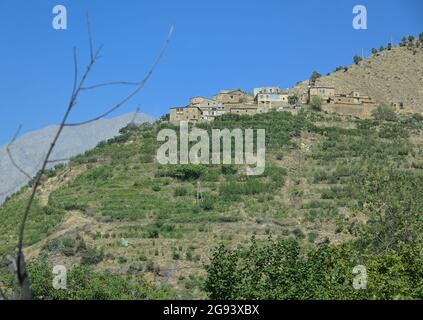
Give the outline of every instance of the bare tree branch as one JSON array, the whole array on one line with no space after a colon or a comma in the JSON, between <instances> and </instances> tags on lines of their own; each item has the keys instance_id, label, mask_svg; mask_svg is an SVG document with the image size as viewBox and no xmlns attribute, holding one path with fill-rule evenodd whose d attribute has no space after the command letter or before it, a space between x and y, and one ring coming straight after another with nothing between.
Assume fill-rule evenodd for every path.
<instances>
[{"instance_id":1,"label":"bare tree branch","mask_svg":"<svg viewBox=\"0 0 423 320\"><path fill-rule=\"evenodd\" d=\"M115 81L117 82L112 82L102 83L86 87L81 88L81 92L83 90L91 90L103 87L119 85L133 86L137 86L141 83L140 82L136 82L120 81Z\"/></svg>"},{"instance_id":2,"label":"bare tree branch","mask_svg":"<svg viewBox=\"0 0 423 320\"><path fill-rule=\"evenodd\" d=\"M91 29L89 14L88 11L86 14L87 28L89 39L90 57L92 63L94 59L93 46L92 36Z\"/></svg>"},{"instance_id":3,"label":"bare tree branch","mask_svg":"<svg viewBox=\"0 0 423 320\"><path fill-rule=\"evenodd\" d=\"M45 156L41 169L35 178L34 184L23 215L19 230L16 264L17 268L16 273L19 284L21 288L21 299L31 299L31 294L28 274L27 274L23 248L25 230L29 214L35 198L35 196L40 185L42 176L46 169L49 162L49 159L63 130L67 126L74 126L92 122L100 119L117 109L134 97L137 93L141 91L159 63L167 48L172 36L174 28L172 25L164 46L161 51L153 66L143 80L139 84L135 90L123 99L116 105L100 116L90 120L77 124L66 124L68 118L76 103L77 98L96 61L98 60L102 47L101 45L95 53L93 53L93 46L88 13L87 16L87 25L89 37L90 55L90 61L78 85L78 71L76 50L74 47L74 85L71 97L65 113L55 136Z\"/></svg>"},{"instance_id":4,"label":"bare tree branch","mask_svg":"<svg viewBox=\"0 0 423 320\"><path fill-rule=\"evenodd\" d=\"M13 143L14 143L16 139L19 134L22 127L20 124L13 138L6 148L8 156L12 164L18 171L24 175L30 180L31 180L31 176L24 170L19 166L12 155L10 148Z\"/></svg>"},{"instance_id":5,"label":"bare tree branch","mask_svg":"<svg viewBox=\"0 0 423 320\"><path fill-rule=\"evenodd\" d=\"M92 119L77 123L73 123L65 124L65 126L69 127L78 126L90 123L101 119L120 108L127 102L130 100L137 94L141 91L151 76L160 62L169 44L173 34L174 26L172 25L168 34L166 41L155 62L143 80L139 82L137 88L131 93L114 106L104 113Z\"/></svg>"},{"instance_id":6,"label":"bare tree branch","mask_svg":"<svg viewBox=\"0 0 423 320\"><path fill-rule=\"evenodd\" d=\"M137 108L132 119L129 124L132 125L136 124L135 123L136 118L139 113L141 108L141 104L139 104L138 103Z\"/></svg>"}]
</instances>

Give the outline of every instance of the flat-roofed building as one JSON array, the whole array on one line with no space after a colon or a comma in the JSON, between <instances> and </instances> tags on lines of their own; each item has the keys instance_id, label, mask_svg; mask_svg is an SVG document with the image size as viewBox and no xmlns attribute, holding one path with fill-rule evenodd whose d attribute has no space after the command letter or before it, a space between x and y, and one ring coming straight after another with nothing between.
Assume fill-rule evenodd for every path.
<instances>
[{"instance_id":1,"label":"flat-roofed building","mask_svg":"<svg viewBox=\"0 0 423 320\"><path fill-rule=\"evenodd\" d=\"M329 102L329 99L334 97L335 95L335 89L334 87L324 86L312 86L314 87L310 87L308 93L309 93L308 102L310 102L313 97L320 97L323 101L324 102Z\"/></svg>"},{"instance_id":2,"label":"flat-roofed building","mask_svg":"<svg viewBox=\"0 0 423 320\"><path fill-rule=\"evenodd\" d=\"M201 110L197 106L189 105L190 106L183 107L179 107L171 108L170 111L170 122L173 123L178 123L182 121L187 121L193 123L197 123L201 121L202 119L202 114Z\"/></svg>"},{"instance_id":3,"label":"flat-roofed building","mask_svg":"<svg viewBox=\"0 0 423 320\"><path fill-rule=\"evenodd\" d=\"M246 115L254 115L258 113L258 106L255 104L234 104L229 107L229 112L233 114Z\"/></svg>"},{"instance_id":4,"label":"flat-roofed building","mask_svg":"<svg viewBox=\"0 0 423 320\"><path fill-rule=\"evenodd\" d=\"M255 97L259 94L277 94L282 93L282 89L280 87L276 86L272 87L262 87L254 88L253 92Z\"/></svg>"},{"instance_id":5,"label":"flat-roofed building","mask_svg":"<svg viewBox=\"0 0 423 320\"><path fill-rule=\"evenodd\" d=\"M214 100L221 103L225 104L232 103L242 103L246 100L248 95L244 92L239 89L230 89L228 90L222 90L217 94L213 97Z\"/></svg>"}]
</instances>

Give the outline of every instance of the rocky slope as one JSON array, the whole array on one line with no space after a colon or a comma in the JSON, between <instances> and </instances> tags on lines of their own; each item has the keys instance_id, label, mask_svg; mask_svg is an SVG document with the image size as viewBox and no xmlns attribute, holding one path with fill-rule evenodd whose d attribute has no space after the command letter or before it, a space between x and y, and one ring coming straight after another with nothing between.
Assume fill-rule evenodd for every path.
<instances>
[{"instance_id":1,"label":"rocky slope","mask_svg":"<svg viewBox=\"0 0 423 320\"><path fill-rule=\"evenodd\" d=\"M390 50L386 50L377 53L355 65L348 66L348 70L343 69L332 73L317 80L316 84L326 86L334 86L337 93L348 93L354 90L358 90L361 94L370 96L379 103L403 103L405 112L414 112L423 113L423 47L410 48L397 46ZM307 88L308 84L308 80L302 82L292 89L293 92L304 92Z\"/></svg>"}]
</instances>

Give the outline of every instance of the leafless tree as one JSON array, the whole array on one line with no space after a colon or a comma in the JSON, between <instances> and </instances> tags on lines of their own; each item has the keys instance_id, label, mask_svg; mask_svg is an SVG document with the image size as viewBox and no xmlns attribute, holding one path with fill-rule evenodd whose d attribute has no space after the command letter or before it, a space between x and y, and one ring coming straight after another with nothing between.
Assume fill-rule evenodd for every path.
<instances>
[{"instance_id":1,"label":"leafless tree","mask_svg":"<svg viewBox=\"0 0 423 320\"><path fill-rule=\"evenodd\" d=\"M144 78L137 82L121 81L113 81L86 86L86 82L94 66L98 60L103 46L100 46L94 51L93 39L91 31L89 15L87 14L86 18L89 43L89 62L80 78L78 74L78 66L77 51L75 46L73 50L73 62L74 68L73 83L73 87L69 101L61 122L57 131L49 147L47 152L43 158L41 168L38 172L33 180L32 189L24 211L19 229L16 259L16 277L20 292L17 298L27 300L32 298L30 288L29 275L28 277L23 249L24 245L24 236L29 214L35 198L38 189L41 183L41 179L45 171L49 164L66 160L64 159L50 159L51 155L62 132L65 127L72 127L79 126L99 120L107 116L120 108L136 96L143 88L157 67L165 53L171 40L174 29L173 24L170 29L164 45L161 50L154 63L147 73ZM88 120L76 123L68 123L68 119L76 104L80 93L83 91L93 90L104 87L115 86L117 85L124 86L131 86L135 88L117 103L100 115ZM21 168L14 158L10 149L11 144L16 140L20 130L20 126L12 141L7 148L8 155L13 165L24 175L31 180L33 176ZM0 284L0 297L7 298L1 289Z\"/></svg>"}]
</instances>

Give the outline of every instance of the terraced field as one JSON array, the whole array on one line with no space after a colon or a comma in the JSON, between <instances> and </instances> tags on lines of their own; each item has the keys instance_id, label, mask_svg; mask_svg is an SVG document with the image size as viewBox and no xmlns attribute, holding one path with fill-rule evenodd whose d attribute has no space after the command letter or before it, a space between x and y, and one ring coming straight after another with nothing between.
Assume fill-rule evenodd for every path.
<instances>
[{"instance_id":1,"label":"terraced field","mask_svg":"<svg viewBox=\"0 0 423 320\"><path fill-rule=\"evenodd\" d=\"M61 166L46 173L35 205L31 213L26 236L26 257L35 264L42 260L49 265L62 264L70 269L82 265L99 274L113 274L132 282L142 279L153 289L134 298L174 297L179 298L206 298L210 294L205 286L207 275L206 268L217 245L223 244L233 249L245 245L253 237L260 242L269 239L295 239L306 252L324 244L338 245L355 241L361 237L360 232L371 218L368 205L375 178L389 168L396 171L389 177L397 177L410 192L417 211L421 209L422 189L414 186L423 184L422 118L416 116L404 117L396 121L360 120L316 113L305 110L296 115L285 112L274 112L250 117L224 116L210 125L201 125L203 129L222 128L266 128L266 169L264 175L250 178L243 173L243 166L227 165L188 165L160 166L155 160L157 131L166 127L175 128L166 123L145 124L137 128L129 127L122 131L121 136L100 144L97 148L72 159L68 166ZM0 254L12 253L16 240L17 228L29 189L25 187L11 198L0 210ZM2 282L9 283L11 278L3 267Z\"/></svg>"}]
</instances>

